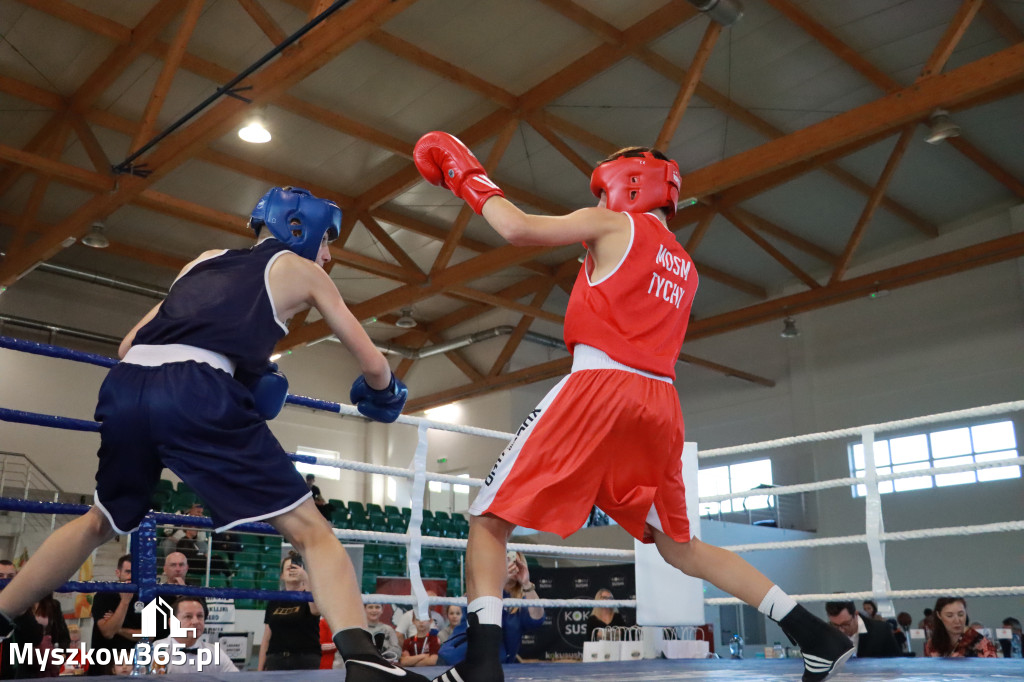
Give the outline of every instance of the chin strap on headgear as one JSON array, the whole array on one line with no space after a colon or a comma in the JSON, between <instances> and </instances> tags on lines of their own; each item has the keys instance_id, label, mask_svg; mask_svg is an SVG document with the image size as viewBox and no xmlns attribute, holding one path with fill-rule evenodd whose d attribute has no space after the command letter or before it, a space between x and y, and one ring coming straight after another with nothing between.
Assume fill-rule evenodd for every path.
<instances>
[{"instance_id":1,"label":"chin strap on headgear","mask_svg":"<svg viewBox=\"0 0 1024 682\"><path fill-rule=\"evenodd\" d=\"M628 152L627 154L598 165L592 173L590 188L595 197L600 198L602 190L607 196L606 207L612 210L639 213L661 208L666 211L667 219L675 216L681 182L681 177L678 165L674 160L661 160L650 152Z\"/></svg>"},{"instance_id":2,"label":"chin strap on headgear","mask_svg":"<svg viewBox=\"0 0 1024 682\"><path fill-rule=\"evenodd\" d=\"M308 190L286 186L272 188L259 201L252 212L249 224L258 237L262 227L266 226L274 237L286 245L294 253L315 262L325 233L329 242L339 237L342 211L334 202L316 197Z\"/></svg>"}]
</instances>

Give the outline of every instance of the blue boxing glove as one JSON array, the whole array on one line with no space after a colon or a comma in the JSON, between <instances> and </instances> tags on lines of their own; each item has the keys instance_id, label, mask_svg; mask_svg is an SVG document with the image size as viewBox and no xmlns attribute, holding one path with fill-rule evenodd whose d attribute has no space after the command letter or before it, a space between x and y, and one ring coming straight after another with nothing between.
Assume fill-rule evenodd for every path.
<instances>
[{"instance_id":1,"label":"blue boxing glove","mask_svg":"<svg viewBox=\"0 0 1024 682\"><path fill-rule=\"evenodd\" d=\"M379 422L390 423L394 422L400 415L408 397L408 390L405 385L392 374L391 381L385 389L378 390L370 387L363 376L357 377L350 391L350 400L364 416Z\"/></svg>"},{"instance_id":2,"label":"blue boxing glove","mask_svg":"<svg viewBox=\"0 0 1024 682\"><path fill-rule=\"evenodd\" d=\"M260 416L265 420L272 420L279 414L284 405L288 392L288 382L286 376L279 372L277 363L269 363L265 371L249 387L254 399L255 407Z\"/></svg>"}]
</instances>

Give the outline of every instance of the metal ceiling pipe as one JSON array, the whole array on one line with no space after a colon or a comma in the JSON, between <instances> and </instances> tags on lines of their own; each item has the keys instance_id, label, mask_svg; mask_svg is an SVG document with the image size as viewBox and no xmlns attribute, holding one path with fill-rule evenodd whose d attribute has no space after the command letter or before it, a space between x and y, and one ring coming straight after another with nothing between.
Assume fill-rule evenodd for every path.
<instances>
[{"instance_id":1,"label":"metal ceiling pipe","mask_svg":"<svg viewBox=\"0 0 1024 682\"><path fill-rule=\"evenodd\" d=\"M118 347L123 339L116 337L97 333L85 330L73 328L15 316L5 315L0 315L0 324L11 325L34 330L47 332L51 334L62 334L67 336L91 341L111 344Z\"/></svg>"},{"instance_id":2,"label":"metal ceiling pipe","mask_svg":"<svg viewBox=\"0 0 1024 682\"><path fill-rule=\"evenodd\" d=\"M168 295L166 290L141 283L52 263L40 262L35 269L40 272L47 272L119 290L162 300ZM0 250L0 257L5 257L6 253Z\"/></svg>"},{"instance_id":3,"label":"metal ceiling pipe","mask_svg":"<svg viewBox=\"0 0 1024 682\"><path fill-rule=\"evenodd\" d=\"M711 19L727 27L736 23L743 15L744 8L739 0L686 0L692 5Z\"/></svg>"}]
</instances>

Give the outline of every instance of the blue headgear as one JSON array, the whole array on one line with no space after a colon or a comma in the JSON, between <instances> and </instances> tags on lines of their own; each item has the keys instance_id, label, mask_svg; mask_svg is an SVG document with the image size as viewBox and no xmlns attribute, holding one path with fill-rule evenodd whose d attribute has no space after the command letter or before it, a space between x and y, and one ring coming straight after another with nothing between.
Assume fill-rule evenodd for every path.
<instances>
[{"instance_id":1,"label":"blue headgear","mask_svg":"<svg viewBox=\"0 0 1024 682\"><path fill-rule=\"evenodd\" d=\"M260 200L252 211L249 224L258 237L262 227L266 226L274 237L286 245L294 253L315 262L323 238L326 233L330 242L339 237L342 211L334 202L316 197L307 190L285 186L272 188Z\"/></svg>"}]
</instances>

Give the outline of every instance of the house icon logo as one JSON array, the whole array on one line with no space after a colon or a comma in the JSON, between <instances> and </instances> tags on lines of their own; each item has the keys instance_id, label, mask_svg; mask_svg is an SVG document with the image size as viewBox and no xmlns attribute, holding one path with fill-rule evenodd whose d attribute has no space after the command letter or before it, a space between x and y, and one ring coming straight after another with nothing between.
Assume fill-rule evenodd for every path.
<instances>
[{"instance_id":1,"label":"house icon logo","mask_svg":"<svg viewBox=\"0 0 1024 682\"><path fill-rule=\"evenodd\" d=\"M132 635L137 637L155 638L160 630L170 629L169 637L186 638L190 636L195 636L196 628L185 628L181 627L179 619L174 615L172 607L159 596L144 607L141 614L142 620L141 633Z\"/></svg>"}]
</instances>

